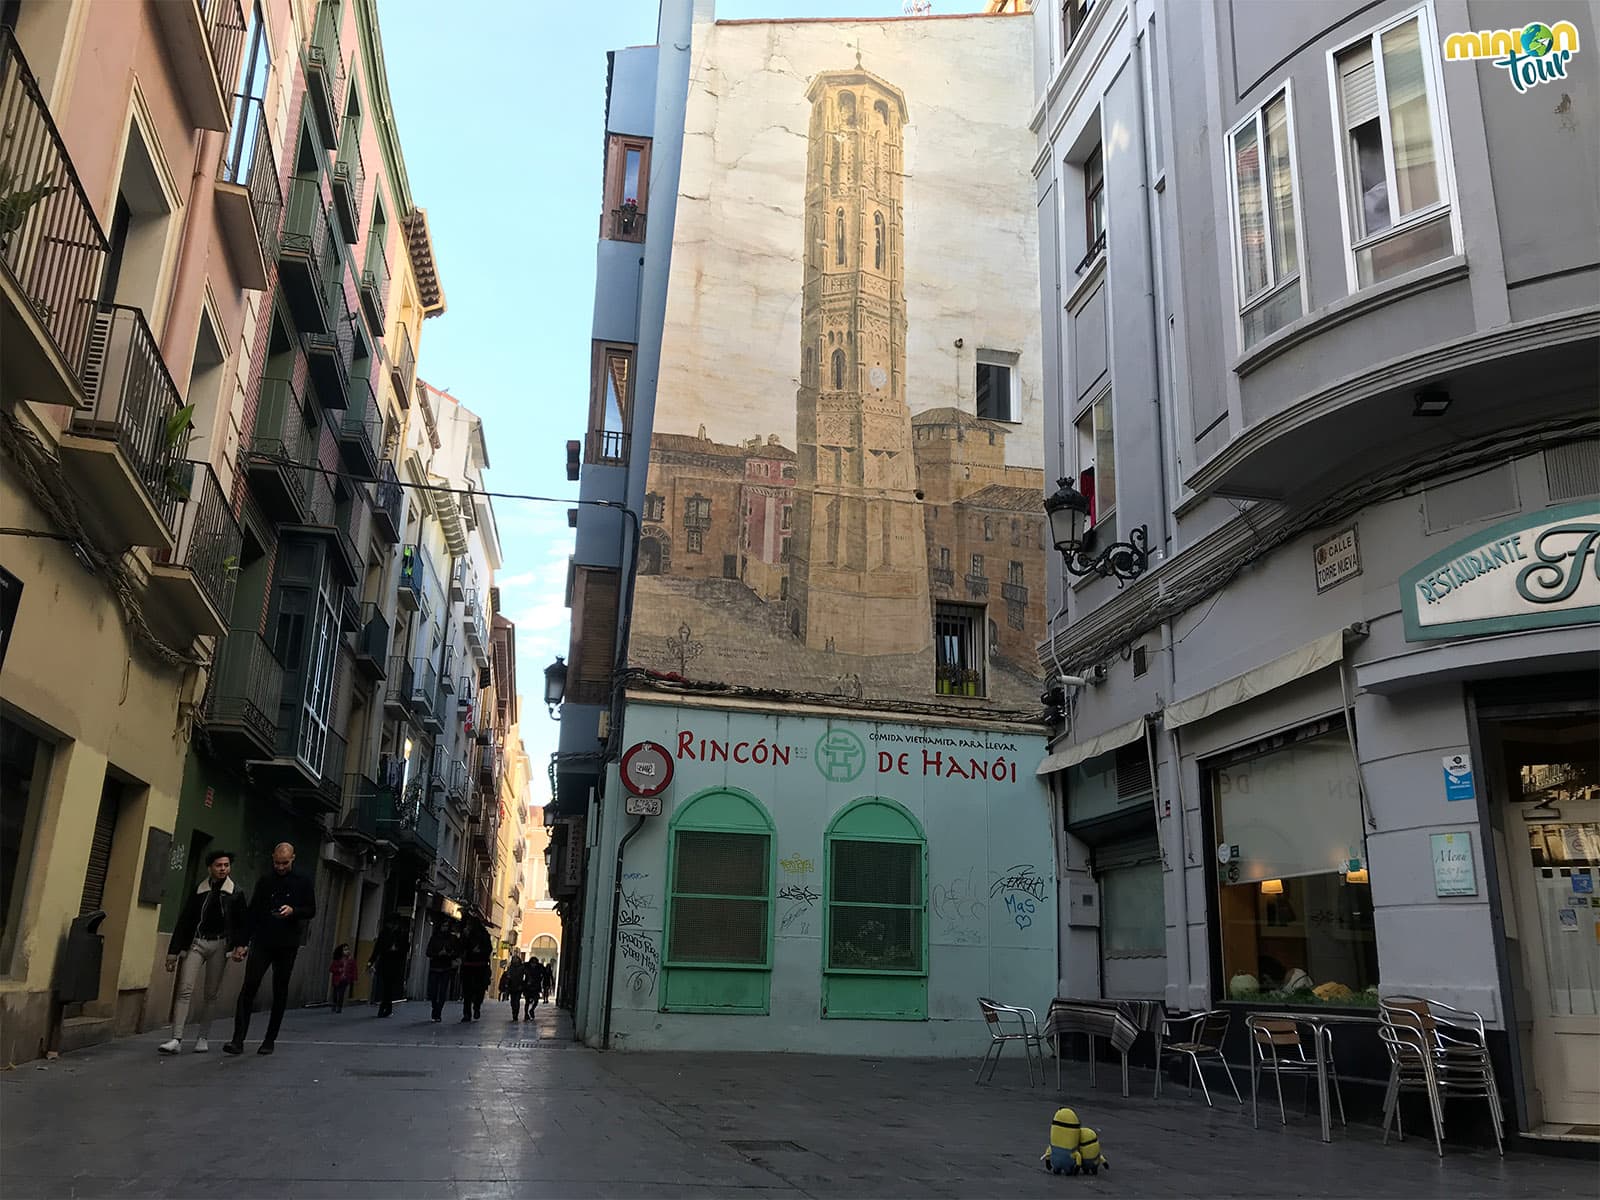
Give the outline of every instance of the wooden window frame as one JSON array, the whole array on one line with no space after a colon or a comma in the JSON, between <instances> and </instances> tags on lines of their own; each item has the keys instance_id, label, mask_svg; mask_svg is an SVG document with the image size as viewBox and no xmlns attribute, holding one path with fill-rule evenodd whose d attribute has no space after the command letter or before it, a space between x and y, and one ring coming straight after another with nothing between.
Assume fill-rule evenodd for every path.
<instances>
[{"instance_id":1,"label":"wooden window frame","mask_svg":"<svg viewBox=\"0 0 1600 1200\"><path fill-rule=\"evenodd\" d=\"M644 241L645 218L648 210L651 138L611 133L608 137L604 185L604 208L601 218L601 237L605 239L638 242ZM637 220L626 223L617 219L624 201L630 198L624 195L627 153L634 150L640 151L638 195L634 197Z\"/></svg>"},{"instance_id":2,"label":"wooden window frame","mask_svg":"<svg viewBox=\"0 0 1600 1200\"><path fill-rule=\"evenodd\" d=\"M616 569L575 566L571 626L572 632L569 659L567 700L579 704L607 704L610 700L610 679L615 657L617 607L620 601L620 574ZM594 664L594 642L586 622L595 606L600 605L609 580L611 618L607 651L601 666ZM603 607L593 614L603 617Z\"/></svg>"},{"instance_id":3,"label":"wooden window frame","mask_svg":"<svg viewBox=\"0 0 1600 1200\"><path fill-rule=\"evenodd\" d=\"M595 341L592 350L589 424L585 447L585 462L617 465L628 461L631 430L632 393L636 377L637 347L626 343ZM616 432L606 428L606 387L610 362L617 357L625 358L627 365L627 393L619 397L622 429Z\"/></svg>"}]
</instances>

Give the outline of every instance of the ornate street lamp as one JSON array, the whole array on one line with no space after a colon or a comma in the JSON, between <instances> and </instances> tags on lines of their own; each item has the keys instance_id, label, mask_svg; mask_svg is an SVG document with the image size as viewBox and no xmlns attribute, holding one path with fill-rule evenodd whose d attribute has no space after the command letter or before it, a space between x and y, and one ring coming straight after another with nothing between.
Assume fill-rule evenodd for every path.
<instances>
[{"instance_id":1,"label":"ornate street lamp","mask_svg":"<svg viewBox=\"0 0 1600 1200\"><path fill-rule=\"evenodd\" d=\"M1073 576L1096 574L1103 578L1115 576L1121 585L1138 578L1149 566L1148 529L1144 524L1132 530L1127 541L1113 542L1097 555L1093 555L1095 531L1089 523L1090 504L1087 498L1077 491L1069 479L1058 479L1058 490L1044 501L1052 544L1062 555L1066 571Z\"/></svg>"},{"instance_id":2,"label":"ornate street lamp","mask_svg":"<svg viewBox=\"0 0 1600 1200\"><path fill-rule=\"evenodd\" d=\"M568 671L567 666L562 656L557 656L552 664L545 669L545 701L552 719L558 719L557 710L563 703Z\"/></svg>"}]
</instances>

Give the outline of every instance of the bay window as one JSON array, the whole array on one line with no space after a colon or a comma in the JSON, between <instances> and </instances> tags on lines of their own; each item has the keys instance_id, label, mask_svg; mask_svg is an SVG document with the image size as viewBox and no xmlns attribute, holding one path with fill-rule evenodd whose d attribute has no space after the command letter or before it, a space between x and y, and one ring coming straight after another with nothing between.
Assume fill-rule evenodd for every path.
<instances>
[{"instance_id":1,"label":"bay window","mask_svg":"<svg viewBox=\"0 0 1600 1200\"><path fill-rule=\"evenodd\" d=\"M1449 255L1456 249L1450 206L1451 198L1435 47L1437 43L1427 11L1419 9L1332 54L1346 211L1354 287L1369 286Z\"/></svg>"},{"instance_id":2,"label":"bay window","mask_svg":"<svg viewBox=\"0 0 1600 1200\"><path fill-rule=\"evenodd\" d=\"M1242 348L1247 348L1302 315L1304 310L1298 239L1290 95L1287 85L1233 130L1227 141Z\"/></svg>"},{"instance_id":3,"label":"bay window","mask_svg":"<svg viewBox=\"0 0 1600 1200\"><path fill-rule=\"evenodd\" d=\"M1220 990L1228 1000L1299 1004L1370 1005L1377 1001L1378 967L1359 780L1342 719L1333 718L1208 763L1217 881L1217 934L1222 969Z\"/></svg>"}]
</instances>

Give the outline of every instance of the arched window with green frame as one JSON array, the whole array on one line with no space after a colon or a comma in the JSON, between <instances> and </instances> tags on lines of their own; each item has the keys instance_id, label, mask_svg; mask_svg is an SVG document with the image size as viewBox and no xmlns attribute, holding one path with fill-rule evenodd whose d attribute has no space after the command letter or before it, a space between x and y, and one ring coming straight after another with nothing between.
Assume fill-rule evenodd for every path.
<instances>
[{"instance_id":1,"label":"arched window with green frame","mask_svg":"<svg viewBox=\"0 0 1600 1200\"><path fill-rule=\"evenodd\" d=\"M661 1011L765 1014L769 1010L773 943L774 825L764 806L751 794L735 788L715 788L695 795L676 810L669 825L668 872Z\"/></svg>"},{"instance_id":2,"label":"arched window with green frame","mask_svg":"<svg viewBox=\"0 0 1600 1200\"><path fill-rule=\"evenodd\" d=\"M867 796L854 801L834 817L825 834L825 903L823 1016L837 1018L923 1020L927 1018L927 923L926 838L915 816L894 800Z\"/></svg>"}]
</instances>

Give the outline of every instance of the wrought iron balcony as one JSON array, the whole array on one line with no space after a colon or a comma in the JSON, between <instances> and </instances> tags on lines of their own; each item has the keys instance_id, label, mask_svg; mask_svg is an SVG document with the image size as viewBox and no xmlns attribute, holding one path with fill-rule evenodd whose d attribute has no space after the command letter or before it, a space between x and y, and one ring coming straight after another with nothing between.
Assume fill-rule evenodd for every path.
<instances>
[{"instance_id":1,"label":"wrought iron balcony","mask_svg":"<svg viewBox=\"0 0 1600 1200\"><path fill-rule=\"evenodd\" d=\"M347 114L342 120L338 150L334 163L331 180L335 211L338 217L345 243L353 245L358 241L361 201L364 184L364 170L360 149L360 119Z\"/></svg>"},{"instance_id":2,"label":"wrought iron balcony","mask_svg":"<svg viewBox=\"0 0 1600 1200\"><path fill-rule=\"evenodd\" d=\"M168 44L165 58L176 75L177 83L197 128L218 131L227 130L227 98L239 76L246 31L244 12L239 0L164 0L153 7Z\"/></svg>"},{"instance_id":3,"label":"wrought iron balcony","mask_svg":"<svg viewBox=\"0 0 1600 1200\"><path fill-rule=\"evenodd\" d=\"M930 582L933 587L948 591L953 589L955 577L953 568L933 566L929 568Z\"/></svg>"},{"instance_id":4,"label":"wrought iron balcony","mask_svg":"<svg viewBox=\"0 0 1600 1200\"><path fill-rule=\"evenodd\" d=\"M341 415L330 419L346 465L352 473L365 477L373 475L377 467L383 419L375 399L369 378L358 374L349 380L349 402Z\"/></svg>"},{"instance_id":5,"label":"wrought iron balcony","mask_svg":"<svg viewBox=\"0 0 1600 1200\"><path fill-rule=\"evenodd\" d=\"M357 630L354 637L354 658L357 668L363 670L371 679L385 679L390 636L389 625L380 608L374 603L361 603Z\"/></svg>"},{"instance_id":6,"label":"wrought iron balcony","mask_svg":"<svg viewBox=\"0 0 1600 1200\"><path fill-rule=\"evenodd\" d=\"M386 313L387 294L390 286L390 272L383 246L375 239L370 244L365 267L360 280L360 299L376 340L383 338Z\"/></svg>"},{"instance_id":7,"label":"wrought iron balcony","mask_svg":"<svg viewBox=\"0 0 1600 1200\"><path fill-rule=\"evenodd\" d=\"M964 576L968 594L973 597L982 597L988 595L989 583L987 576L970 574Z\"/></svg>"},{"instance_id":8,"label":"wrought iron balcony","mask_svg":"<svg viewBox=\"0 0 1600 1200\"><path fill-rule=\"evenodd\" d=\"M474 650L481 666L487 664L486 641L487 633L482 609L476 588L467 588L465 594L463 609L463 629L468 645Z\"/></svg>"},{"instance_id":9,"label":"wrought iron balcony","mask_svg":"<svg viewBox=\"0 0 1600 1200\"><path fill-rule=\"evenodd\" d=\"M331 538L338 553L330 556L330 564L339 570L339 582L346 586L354 586L360 582L365 563L361 551L365 545L368 527L364 489L354 488L341 494L327 475L319 471L310 471L305 515L299 526L310 532Z\"/></svg>"},{"instance_id":10,"label":"wrought iron balcony","mask_svg":"<svg viewBox=\"0 0 1600 1200\"><path fill-rule=\"evenodd\" d=\"M398 328L398 337L391 342L393 356L390 363L392 383L398 394L399 402L403 409L409 409L411 401L411 391L415 382L416 360L407 325L402 323Z\"/></svg>"},{"instance_id":11,"label":"wrought iron balcony","mask_svg":"<svg viewBox=\"0 0 1600 1200\"><path fill-rule=\"evenodd\" d=\"M373 528L387 543L392 544L398 541L401 533L403 502L403 490L400 485L393 464L386 460L378 464L377 481L373 487Z\"/></svg>"},{"instance_id":12,"label":"wrought iron balcony","mask_svg":"<svg viewBox=\"0 0 1600 1200\"><path fill-rule=\"evenodd\" d=\"M464 760L458 757L450 759L448 763L447 790L450 799L464 810L468 793L468 770Z\"/></svg>"},{"instance_id":13,"label":"wrought iron balcony","mask_svg":"<svg viewBox=\"0 0 1600 1200\"><path fill-rule=\"evenodd\" d=\"M148 609L184 640L197 636L221 636L227 629L242 547L242 531L229 499L208 462L184 463L184 470L189 474L188 495L183 504L175 550L157 554L150 571L149 589L158 603Z\"/></svg>"},{"instance_id":14,"label":"wrought iron balcony","mask_svg":"<svg viewBox=\"0 0 1600 1200\"><path fill-rule=\"evenodd\" d=\"M221 229L243 287L263 290L267 284L266 265L278 257L279 229L283 219L283 195L262 100L238 94L233 99L232 126L220 165L215 195Z\"/></svg>"},{"instance_id":15,"label":"wrought iron balcony","mask_svg":"<svg viewBox=\"0 0 1600 1200\"><path fill-rule=\"evenodd\" d=\"M8 26L0 25L0 185L5 194L0 200L0 346L4 347L8 383L14 383L20 396L52 404L79 404L78 374L96 312L91 304L108 255L108 245L44 98Z\"/></svg>"},{"instance_id":16,"label":"wrought iron balcony","mask_svg":"<svg viewBox=\"0 0 1600 1200\"><path fill-rule=\"evenodd\" d=\"M479 787L492 789L497 787L500 769L501 751L499 745L478 745L475 772L475 780Z\"/></svg>"},{"instance_id":17,"label":"wrought iron balcony","mask_svg":"<svg viewBox=\"0 0 1600 1200\"><path fill-rule=\"evenodd\" d=\"M633 206L624 205L611 210L608 214L609 220L607 239L612 240L639 242L645 241L646 223L646 214Z\"/></svg>"},{"instance_id":18,"label":"wrought iron balcony","mask_svg":"<svg viewBox=\"0 0 1600 1200\"><path fill-rule=\"evenodd\" d=\"M419 718L426 722L436 717L438 704L437 674L431 662L425 658L418 658L412 664L412 686L410 700L410 708Z\"/></svg>"},{"instance_id":19,"label":"wrought iron balcony","mask_svg":"<svg viewBox=\"0 0 1600 1200\"><path fill-rule=\"evenodd\" d=\"M610 464L626 463L628 459L630 441L628 433L622 431L604 430L591 430L587 435L587 448L586 461L591 463Z\"/></svg>"},{"instance_id":20,"label":"wrought iron balcony","mask_svg":"<svg viewBox=\"0 0 1600 1200\"><path fill-rule=\"evenodd\" d=\"M439 686L441 694L453 694L455 686L455 675L454 646L447 644L444 648L439 670Z\"/></svg>"},{"instance_id":21,"label":"wrought iron balcony","mask_svg":"<svg viewBox=\"0 0 1600 1200\"><path fill-rule=\"evenodd\" d=\"M456 685L456 693L458 705L458 712L462 714L470 713L474 705L473 677L469 674L461 676Z\"/></svg>"},{"instance_id":22,"label":"wrought iron balcony","mask_svg":"<svg viewBox=\"0 0 1600 1200\"><path fill-rule=\"evenodd\" d=\"M390 807L385 796L380 798L380 788L377 782L364 773L346 773L341 784L342 817L333 832L336 837L355 835L374 842L381 837L387 839L392 835L379 833L379 819Z\"/></svg>"},{"instance_id":23,"label":"wrought iron balcony","mask_svg":"<svg viewBox=\"0 0 1600 1200\"><path fill-rule=\"evenodd\" d=\"M157 342L139 308L108 304L97 309L80 375L84 397L71 421L72 436L62 439L61 456L81 483L95 496L104 525L126 544L172 548L178 506L185 490L181 470L191 433L179 392L171 379Z\"/></svg>"},{"instance_id":24,"label":"wrought iron balcony","mask_svg":"<svg viewBox=\"0 0 1600 1200\"><path fill-rule=\"evenodd\" d=\"M1025 585L1007 582L1001 584L1001 594L1003 599L1008 602L1026 605L1028 601L1028 589Z\"/></svg>"},{"instance_id":25,"label":"wrought iron balcony","mask_svg":"<svg viewBox=\"0 0 1600 1200\"><path fill-rule=\"evenodd\" d=\"M345 284L346 272L343 262L335 254L328 265L325 275L327 290L324 305L328 328L321 332L314 331L303 333L303 340L309 375L322 408L342 411L349 404L354 347L354 323L357 315L351 308Z\"/></svg>"},{"instance_id":26,"label":"wrought iron balcony","mask_svg":"<svg viewBox=\"0 0 1600 1200\"><path fill-rule=\"evenodd\" d=\"M330 300L332 296L332 281L338 277L339 257L319 176L297 176L289 181L288 197L279 250L279 275L290 310L297 326L304 332L328 334L331 328ZM342 321L345 310L341 308L337 315Z\"/></svg>"},{"instance_id":27,"label":"wrought iron balcony","mask_svg":"<svg viewBox=\"0 0 1600 1200\"><path fill-rule=\"evenodd\" d=\"M449 580L449 590L448 597L450 601L459 602L465 600L465 592L468 576L468 560L464 558L457 558L453 564Z\"/></svg>"},{"instance_id":28,"label":"wrought iron balcony","mask_svg":"<svg viewBox=\"0 0 1600 1200\"><path fill-rule=\"evenodd\" d=\"M391 709L410 712L415 688L414 669L410 660L403 655L395 655L388 658L387 677L387 687L384 697L385 706Z\"/></svg>"},{"instance_id":29,"label":"wrought iron balcony","mask_svg":"<svg viewBox=\"0 0 1600 1200\"><path fill-rule=\"evenodd\" d=\"M435 610L439 604L439 585L430 559L425 548L413 543L402 547L398 597L403 607L426 614Z\"/></svg>"},{"instance_id":30,"label":"wrought iron balcony","mask_svg":"<svg viewBox=\"0 0 1600 1200\"><path fill-rule=\"evenodd\" d=\"M325 812L338 813L342 807L342 788L348 750L347 742L342 736L331 730L327 730L319 781L311 795L312 800Z\"/></svg>"},{"instance_id":31,"label":"wrought iron balcony","mask_svg":"<svg viewBox=\"0 0 1600 1200\"><path fill-rule=\"evenodd\" d=\"M307 419L297 386L289 379L263 377L260 383L249 447L248 471L252 488L266 513L279 522L299 523L307 520L311 474L303 464L316 460L315 434Z\"/></svg>"},{"instance_id":32,"label":"wrought iron balcony","mask_svg":"<svg viewBox=\"0 0 1600 1200\"><path fill-rule=\"evenodd\" d=\"M343 77L344 63L340 42L339 20L344 6L323 0L318 5L311 41L306 50L304 69L307 86L307 96L324 149L331 151L335 149L338 135L339 101L343 94Z\"/></svg>"},{"instance_id":33,"label":"wrought iron balcony","mask_svg":"<svg viewBox=\"0 0 1600 1200\"><path fill-rule=\"evenodd\" d=\"M270 757L274 752L283 679L283 667L259 633L253 629L231 629L219 645L212 665L202 709L204 726L215 751L229 753L242 760Z\"/></svg>"}]
</instances>

